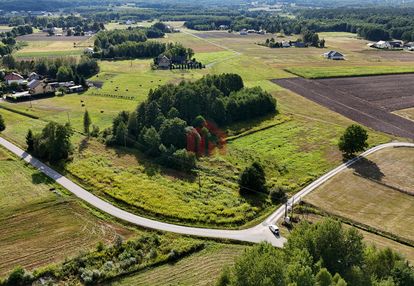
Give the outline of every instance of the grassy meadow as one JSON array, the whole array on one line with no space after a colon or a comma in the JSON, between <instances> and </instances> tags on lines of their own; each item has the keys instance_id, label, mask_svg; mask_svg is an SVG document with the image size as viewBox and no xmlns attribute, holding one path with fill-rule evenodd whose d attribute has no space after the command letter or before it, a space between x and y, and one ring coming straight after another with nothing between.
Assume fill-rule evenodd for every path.
<instances>
[{"instance_id":1,"label":"grassy meadow","mask_svg":"<svg viewBox=\"0 0 414 286\"><path fill-rule=\"evenodd\" d=\"M410 66L336 66L334 67L303 67L287 68L286 71L299 76L306 78L312 79L334 77L344 77L359 76L382 75L393 74L414 73L414 67Z\"/></svg>"},{"instance_id":2,"label":"grassy meadow","mask_svg":"<svg viewBox=\"0 0 414 286\"><path fill-rule=\"evenodd\" d=\"M1 102L1 105L40 117L35 119L0 109L8 126L3 135L23 146L28 127L38 132L49 120L65 123L69 120L77 132L82 130L82 117L84 110L88 109L94 123L102 129L111 126L112 118L121 110L132 110L145 99L150 89L166 83L177 83L183 80L194 80L208 73L239 73L248 87L259 86L271 93L278 101L279 115L223 127L231 139L224 148L211 157L199 161L201 189L198 182L198 177L163 168L153 163L143 154L135 150L108 148L93 139L87 141L79 132L74 135L75 152L72 160L68 163L63 171L93 192L133 212L146 216L181 224L217 227L246 227L276 209L265 195L240 196L237 184L238 176L243 169L254 161L263 162L270 186L286 186L291 194L340 163L343 159L337 148L337 141L344 130L352 121L272 83L270 79L295 76L284 70L295 67L310 68L316 66L329 66L333 69L341 69L344 63L325 61L320 55L328 49L309 48L305 49L270 49L255 44L271 36L250 35L245 37L229 36L227 32L195 32L184 29L182 33L168 34L164 41L180 42L196 51L195 57L208 65L207 69L183 71L155 71L150 68L151 60L100 61L101 72L90 80L102 83L102 88L93 88L80 95L68 95L35 101L15 104ZM351 35L324 33L328 47L342 47L351 58L345 64L356 69L366 63L375 64L361 52L366 50L366 42ZM369 130L370 146L390 141L392 137ZM377 66L409 66L404 63L384 59Z\"/></svg>"}]
</instances>

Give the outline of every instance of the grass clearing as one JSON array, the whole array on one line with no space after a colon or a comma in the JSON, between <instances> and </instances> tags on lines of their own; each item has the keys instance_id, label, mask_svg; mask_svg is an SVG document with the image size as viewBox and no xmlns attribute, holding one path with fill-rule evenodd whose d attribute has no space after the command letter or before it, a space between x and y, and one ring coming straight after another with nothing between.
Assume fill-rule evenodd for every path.
<instances>
[{"instance_id":1,"label":"grass clearing","mask_svg":"<svg viewBox=\"0 0 414 286\"><path fill-rule=\"evenodd\" d=\"M367 160L361 161L349 169L336 176L305 198L305 200L322 209L380 230L385 231L410 240L414 240L414 231L412 227L414 220L412 213L414 205L414 197L400 192L394 189L412 190L414 169L414 148L394 148L380 151L369 156Z\"/></svg>"},{"instance_id":2,"label":"grass clearing","mask_svg":"<svg viewBox=\"0 0 414 286\"><path fill-rule=\"evenodd\" d=\"M154 269L150 269L122 279L106 285L116 286L137 285L176 285L201 286L214 285L221 272L225 267L233 265L236 258L242 254L246 246L240 245L234 245L212 244L202 251L181 260L173 264L167 264Z\"/></svg>"}]
</instances>

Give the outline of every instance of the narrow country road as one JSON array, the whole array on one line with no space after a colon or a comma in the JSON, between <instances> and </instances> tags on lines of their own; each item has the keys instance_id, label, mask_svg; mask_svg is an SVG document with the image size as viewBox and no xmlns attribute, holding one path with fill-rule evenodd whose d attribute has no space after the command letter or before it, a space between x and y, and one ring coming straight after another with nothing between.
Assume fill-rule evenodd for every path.
<instances>
[{"instance_id":1,"label":"narrow country road","mask_svg":"<svg viewBox=\"0 0 414 286\"><path fill-rule=\"evenodd\" d=\"M58 183L79 198L96 208L115 217L133 224L147 228L188 235L252 242L257 243L262 241L266 241L277 247L282 247L286 239L282 237L277 238L272 234L268 228L269 224L274 223L283 217L284 213L284 207L282 206L273 213L264 221L260 224L254 227L243 230L226 230L199 228L183 226L161 222L154 220L138 216L120 209L113 205L97 197L49 167L12 143L0 137L0 144L13 153ZM414 143L389 143L377 146L361 154L362 155L343 164L324 175L306 187L289 199L289 204L299 202L301 198L313 191L319 186L340 172L344 170L361 158L361 156L366 156L385 148L398 147L414 147Z\"/></svg>"}]
</instances>

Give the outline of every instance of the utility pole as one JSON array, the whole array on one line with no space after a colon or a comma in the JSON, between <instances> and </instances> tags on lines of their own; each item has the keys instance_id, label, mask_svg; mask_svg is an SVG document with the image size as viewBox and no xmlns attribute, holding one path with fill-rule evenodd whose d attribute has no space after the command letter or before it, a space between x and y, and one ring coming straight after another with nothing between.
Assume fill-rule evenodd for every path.
<instances>
[{"instance_id":1,"label":"utility pole","mask_svg":"<svg viewBox=\"0 0 414 286\"><path fill-rule=\"evenodd\" d=\"M284 214L285 220L288 214L288 202L286 202L285 205L285 216Z\"/></svg>"}]
</instances>

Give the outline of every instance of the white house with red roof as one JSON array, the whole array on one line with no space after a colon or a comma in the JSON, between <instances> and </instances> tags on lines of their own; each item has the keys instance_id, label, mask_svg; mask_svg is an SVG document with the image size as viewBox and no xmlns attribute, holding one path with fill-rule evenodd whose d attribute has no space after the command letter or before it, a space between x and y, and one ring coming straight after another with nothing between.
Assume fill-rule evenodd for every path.
<instances>
[{"instance_id":1,"label":"white house with red roof","mask_svg":"<svg viewBox=\"0 0 414 286\"><path fill-rule=\"evenodd\" d=\"M7 74L4 78L4 79L7 85L11 85L11 84L15 83L19 85L26 83L26 80L20 74L13 72L9 74Z\"/></svg>"}]
</instances>

